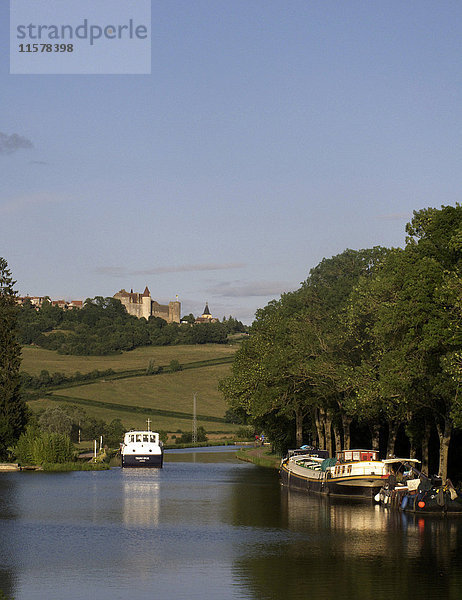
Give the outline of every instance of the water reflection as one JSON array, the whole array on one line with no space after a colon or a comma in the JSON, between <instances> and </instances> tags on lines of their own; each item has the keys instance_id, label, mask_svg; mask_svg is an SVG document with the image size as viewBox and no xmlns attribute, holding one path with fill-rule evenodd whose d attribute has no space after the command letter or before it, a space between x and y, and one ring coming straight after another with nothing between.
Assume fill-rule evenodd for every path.
<instances>
[{"instance_id":1,"label":"water reflection","mask_svg":"<svg viewBox=\"0 0 462 600\"><path fill-rule=\"evenodd\" d=\"M253 598L283 598L287 600L300 600L309 594L320 600L326 600L331 598L365 600L415 595L417 589L429 597L460 598L462 591L462 571L460 563L462 548L461 525L459 521L442 519L414 519L412 515L405 515L365 504L357 504L289 491L283 487L281 491L281 510L286 520L286 526L290 534L286 540L259 546L258 553L250 551L235 563L235 575L245 583Z\"/></svg>"},{"instance_id":2,"label":"water reflection","mask_svg":"<svg viewBox=\"0 0 462 600\"><path fill-rule=\"evenodd\" d=\"M122 470L123 478L123 523L127 526L158 526L159 522L160 500L160 470L156 469L140 469L126 469Z\"/></svg>"},{"instance_id":3,"label":"water reflection","mask_svg":"<svg viewBox=\"0 0 462 600\"><path fill-rule=\"evenodd\" d=\"M0 583L0 589L7 598L14 597L15 588L15 573L14 566L16 562L17 552L14 539L6 533L3 523L15 519L17 515L16 504L17 506L17 489L14 478L9 474L1 474L0 479Z\"/></svg>"},{"instance_id":4,"label":"water reflection","mask_svg":"<svg viewBox=\"0 0 462 600\"><path fill-rule=\"evenodd\" d=\"M197 453L195 464L187 452L181 460L167 461L164 469L115 469L107 472L60 474L14 474L0 478L0 589L17 600L77 600L96 597L100 600L121 600L128 597L144 600L166 596L181 600L243 600L301 600L312 596L319 600L381 600L417 594L453 600L459 599L462 588L462 519L417 518L366 504L346 502L281 489L275 472L236 461L231 453Z\"/></svg>"}]
</instances>

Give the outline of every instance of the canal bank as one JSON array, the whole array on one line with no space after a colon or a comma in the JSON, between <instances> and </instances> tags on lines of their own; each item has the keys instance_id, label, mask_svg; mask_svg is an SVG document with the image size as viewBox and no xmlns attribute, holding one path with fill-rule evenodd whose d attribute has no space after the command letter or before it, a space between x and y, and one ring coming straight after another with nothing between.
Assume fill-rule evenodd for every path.
<instances>
[{"instance_id":1,"label":"canal bank","mask_svg":"<svg viewBox=\"0 0 462 600\"><path fill-rule=\"evenodd\" d=\"M252 463L258 466L275 469L279 469L281 458L279 455L272 453L270 447L264 446L260 446L256 447L242 448L236 453L237 458L243 461Z\"/></svg>"}]
</instances>

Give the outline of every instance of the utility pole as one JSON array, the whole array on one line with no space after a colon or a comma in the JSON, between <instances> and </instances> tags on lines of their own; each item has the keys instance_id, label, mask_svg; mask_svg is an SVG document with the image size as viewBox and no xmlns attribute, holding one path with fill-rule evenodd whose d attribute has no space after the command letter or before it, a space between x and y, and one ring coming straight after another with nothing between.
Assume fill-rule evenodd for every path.
<instances>
[{"instance_id":1,"label":"utility pole","mask_svg":"<svg viewBox=\"0 0 462 600\"><path fill-rule=\"evenodd\" d=\"M192 442L193 444L197 443L197 426L196 405L196 401L197 393L194 393L193 400L193 412L192 433Z\"/></svg>"}]
</instances>

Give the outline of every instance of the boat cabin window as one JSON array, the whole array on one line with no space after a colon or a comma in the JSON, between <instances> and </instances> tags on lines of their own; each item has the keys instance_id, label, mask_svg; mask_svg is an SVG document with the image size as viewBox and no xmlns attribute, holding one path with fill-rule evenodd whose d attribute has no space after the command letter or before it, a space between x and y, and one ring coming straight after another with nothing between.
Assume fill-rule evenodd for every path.
<instances>
[{"instance_id":1,"label":"boat cabin window","mask_svg":"<svg viewBox=\"0 0 462 600\"><path fill-rule=\"evenodd\" d=\"M364 451L366 452L361 452L361 460L364 461L368 461L377 460L377 453L373 451Z\"/></svg>"},{"instance_id":2,"label":"boat cabin window","mask_svg":"<svg viewBox=\"0 0 462 600\"><path fill-rule=\"evenodd\" d=\"M150 441L153 443L157 442L156 441L156 437L153 435L150 436Z\"/></svg>"},{"instance_id":3,"label":"boat cabin window","mask_svg":"<svg viewBox=\"0 0 462 600\"><path fill-rule=\"evenodd\" d=\"M337 458L340 463L354 461L374 461L378 460L378 452L373 450L349 450L345 451L341 451L337 453Z\"/></svg>"},{"instance_id":4,"label":"boat cabin window","mask_svg":"<svg viewBox=\"0 0 462 600\"><path fill-rule=\"evenodd\" d=\"M136 436L132 435L130 437L130 442L134 442L135 441L135 437Z\"/></svg>"},{"instance_id":5,"label":"boat cabin window","mask_svg":"<svg viewBox=\"0 0 462 600\"><path fill-rule=\"evenodd\" d=\"M148 442L149 440L149 436L150 435L146 434L144 435L143 436L143 442Z\"/></svg>"},{"instance_id":6,"label":"boat cabin window","mask_svg":"<svg viewBox=\"0 0 462 600\"><path fill-rule=\"evenodd\" d=\"M141 436L140 434L136 434L136 442L141 442Z\"/></svg>"}]
</instances>

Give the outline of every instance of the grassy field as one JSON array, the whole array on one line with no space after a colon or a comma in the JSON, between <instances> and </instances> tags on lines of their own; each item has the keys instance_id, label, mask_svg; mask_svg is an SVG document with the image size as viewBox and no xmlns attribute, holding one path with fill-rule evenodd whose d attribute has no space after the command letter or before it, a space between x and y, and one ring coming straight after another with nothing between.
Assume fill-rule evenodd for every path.
<instances>
[{"instance_id":1,"label":"grassy field","mask_svg":"<svg viewBox=\"0 0 462 600\"><path fill-rule=\"evenodd\" d=\"M226 405L221 394L217 389L218 381L229 373L229 365L218 365L220 366L207 367L151 376L100 382L84 386L61 389L56 393L61 396L68 396L118 404L130 405L192 413L193 401L193 393L197 393L197 414L223 417L226 410Z\"/></svg>"},{"instance_id":2,"label":"grassy field","mask_svg":"<svg viewBox=\"0 0 462 600\"><path fill-rule=\"evenodd\" d=\"M207 432L222 432L223 437L230 436L239 427L220 420L224 417L227 406L217 388L218 382L230 372L231 364L202 366L172 373L113 380L101 380L85 385L52 390L41 398L29 402L30 408L35 412L61 404L74 404L83 408L88 415L108 422L118 417L127 428L145 427L147 416L151 418L154 428L165 430L172 433L191 430L192 422L193 396L196 391L198 424L203 426ZM61 356L54 352L32 347L24 347L22 369L31 374L39 374L43 368L52 373L57 371L72 375L77 371L84 373L97 369L102 370L110 368L117 371L147 367L151 359L155 365L168 365L171 360L175 359L182 363L194 362L232 356L236 348L212 344L200 346L148 347L111 357L91 357Z\"/></svg>"},{"instance_id":3,"label":"grassy field","mask_svg":"<svg viewBox=\"0 0 462 600\"><path fill-rule=\"evenodd\" d=\"M191 431L192 425L191 418L183 418L153 415L120 410L108 410L104 408L77 405L85 410L89 416L109 422L113 419L119 418L127 429L145 428L146 424L146 420L149 415L151 422L151 428L157 430L163 430L173 434L179 431L187 432ZM223 434L221 437L227 437L232 435L239 427L228 423L219 423L202 421L198 418L197 425L203 427L208 433L215 432ZM45 409L61 405L67 404L60 400L53 400L49 397L44 399L36 400L29 402L30 408L35 412Z\"/></svg>"},{"instance_id":4,"label":"grassy field","mask_svg":"<svg viewBox=\"0 0 462 600\"><path fill-rule=\"evenodd\" d=\"M96 369L105 370L111 368L115 371L120 371L139 368L147 368L151 359L155 366L167 366L171 360L177 360L181 363L186 363L228 356L232 356L236 350L236 345L203 344L205 345L188 346L142 347L119 355L103 356L82 356L60 355L55 352L31 346L22 347L22 361L21 370L33 375L38 375L44 369L51 373L58 372L71 375L78 371L82 373L87 373Z\"/></svg>"}]
</instances>

